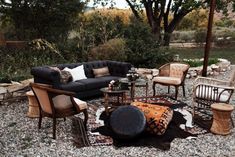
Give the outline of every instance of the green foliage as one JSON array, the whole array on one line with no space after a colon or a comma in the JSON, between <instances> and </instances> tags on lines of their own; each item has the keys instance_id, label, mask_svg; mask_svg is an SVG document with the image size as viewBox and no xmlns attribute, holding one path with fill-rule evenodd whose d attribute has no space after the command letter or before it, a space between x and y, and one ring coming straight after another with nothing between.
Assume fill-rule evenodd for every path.
<instances>
[{"instance_id":1,"label":"green foliage","mask_svg":"<svg viewBox=\"0 0 235 157\"><path fill-rule=\"evenodd\" d=\"M50 41L63 41L67 39L68 31L72 29L76 21L78 14L82 11L83 7L83 3L78 0L72 0L68 1L66 0L58 0L54 1L48 0L41 1L35 0L28 1L18 0L4 0L0 2L0 7L1 19L8 21L9 24L14 26L14 31L18 39L25 40L30 40L36 38L42 38L46 39Z\"/></svg>"},{"instance_id":2,"label":"green foliage","mask_svg":"<svg viewBox=\"0 0 235 157\"><path fill-rule=\"evenodd\" d=\"M221 27L231 27L233 24L233 20L230 19L226 17L221 19L216 21L215 24L216 26Z\"/></svg>"},{"instance_id":3,"label":"green foliage","mask_svg":"<svg viewBox=\"0 0 235 157\"><path fill-rule=\"evenodd\" d=\"M190 65L190 67L196 67L204 65L203 64L203 60L199 59L183 59L183 63L184 62ZM215 64L219 62L218 58L209 58L208 65L210 65Z\"/></svg>"},{"instance_id":4,"label":"green foliage","mask_svg":"<svg viewBox=\"0 0 235 157\"><path fill-rule=\"evenodd\" d=\"M126 45L128 46L127 55L127 61L131 63L136 67L155 67L159 60L163 59L163 53L160 53L158 44L148 25L145 23L139 21L134 18L132 18L130 23L126 29L124 33L124 36L126 40Z\"/></svg>"},{"instance_id":5,"label":"green foliage","mask_svg":"<svg viewBox=\"0 0 235 157\"><path fill-rule=\"evenodd\" d=\"M205 29L199 29L195 31L194 36L196 44L202 45L206 40L206 35L207 33Z\"/></svg>"},{"instance_id":6,"label":"green foliage","mask_svg":"<svg viewBox=\"0 0 235 157\"><path fill-rule=\"evenodd\" d=\"M178 42L192 42L194 39L194 31L175 31L172 35L171 41Z\"/></svg>"},{"instance_id":7,"label":"green foliage","mask_svg":"<svg viewBox=\"0 0 235 157\"><path fill-rule=\"evenodd\" d=\"M30 74L30 69L33 67L37 66L50 65L68 62L72 62L69 60L65 60L64 57L57 53L46 48L44 49L33 49L29 47L24 48L26 49L13 49L1 48L0 51L0 80L13 80L18 81L23 79L32 77Z\"/></svg>"},{"instance_id":8,"label":"green foliage","mask_svg":"<svg viewBox=\"0 0 235 157\"><path fill-rule=\"evenodd\" d=\"M117 39L112 39L103 44L100 45L96 47L92 48L88 54L88 60L111 60L122 61L126 61L126 55L125 53L126 49L126 45L125 40L120 38L115 38Z\"/></svg>"}]
</instances>

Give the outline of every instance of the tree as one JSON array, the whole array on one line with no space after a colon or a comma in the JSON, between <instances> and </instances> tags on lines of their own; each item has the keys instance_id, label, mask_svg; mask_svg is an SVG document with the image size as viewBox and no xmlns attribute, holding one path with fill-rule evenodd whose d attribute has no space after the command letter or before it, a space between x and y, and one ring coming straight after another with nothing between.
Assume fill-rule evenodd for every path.
<instances>
[{"instance_id":1,"label":"tree","mask_svg":"<svg viewBox=\"0 0 235 157\"><path fill-rule=\"evenodd\" d=\"M68 33L70 29L72 29L76 21L78 14L82 11L84 4L78 0L42 0L0 0L0 20L9 20L13 24L16 35L18 39L22 39L24 40L29 39L40 38L44 38L50 41L56 41L60 40L61 41L67 39Z\"/></svg>"},{"instance_id":2,"label":"tree","mask_svg":"<svg viewBox=\"0 0 235 157\"><path fill-rule=\"evenodd\" d=\"M207 3L211 1L209 0L138 0L140 1L134 0L126 0L127 3L130 7L133 13L136 17L137 19L141 19L140 13L141 14L145 9L146 17L147 15L147 20L152 30L152 33L155 34L156 40L158 40L160 44L162 42L162 38L161 31L163 30L164 31L163 40L163 45L168 46L169 44L171 35L177 26L187 14L196 9L203 8L204 8L210 5ZM223 9L224 12L226 12L226 4L232 0L222 1L224 0L217 0L217 4L219 4L218 10L219 9ZM106 1L107 2L109 0L96 0L96 2ZM172 15L172 18L170 19L170 15ZM163 24L163 28L162 28L162 24Z\"/></svg>"}]
</instances>

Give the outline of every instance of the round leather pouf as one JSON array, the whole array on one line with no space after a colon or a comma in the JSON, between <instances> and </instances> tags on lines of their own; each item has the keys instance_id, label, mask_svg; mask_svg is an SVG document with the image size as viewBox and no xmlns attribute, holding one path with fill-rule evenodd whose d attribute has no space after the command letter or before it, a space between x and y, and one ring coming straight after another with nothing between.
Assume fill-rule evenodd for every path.
<instances>
[{"instance_id":1,"label":"round leather pouf","mask_svg":"<svg viewBox=\"0 0 235 157\"><path fill-rule=\"evenodd\" d=\"M146 124L146 119L143 112L137 108L138 107L127 105L129 106L122 106L118 107L115 111L114 110L110 117L110 125L114 133L116 133L118 137L123 139L132 138L138 135L144 131Z\"/></svg>"}]
</instances>

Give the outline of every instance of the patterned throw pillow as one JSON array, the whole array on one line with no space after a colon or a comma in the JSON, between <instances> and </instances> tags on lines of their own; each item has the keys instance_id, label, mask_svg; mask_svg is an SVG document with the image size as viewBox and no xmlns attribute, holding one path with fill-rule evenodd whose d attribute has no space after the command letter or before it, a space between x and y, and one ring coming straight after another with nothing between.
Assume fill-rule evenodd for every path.
<instances>
[{"instance_id":1,"label":"patterned throw pillow","mask_svg":"<svg viewBox=\"0 0 235 157\"><path fill-rule=\"evenodd\" d=\"M169 107L156 105L155 104L151 104L140 102L134 102L130 105L132 105L137 107L144 112L147 122L147 126L146 130L151 133L153 134L160 135L164 134L173 116L173 112Z\"/></svg>"},{"instance_id":2,"label":"patterned throw pillow","mask_svg":"<svg viewBox=\"0 0 235 157\"><path fill-rule=\"evenodd\" d=\"M107 76L110 75L108 67L105 67L101 68L93 69L94 76L97 77Z\"/></svg>"},{"instance_id":3,"label":"patterned throw pillow","mask_svg":"<svg viewBox=\"0 0 235 157\"><path fill-rule=\"evenodd\" d=\"M71 73L67 71L61 70L57 67L48 67L51 69L59 72L60 76L60 82L63 84L65 84L71 81L72 81L72 77Z\"/></svg>"},{"instance_id":4,"label":"patterned throw pillow","mask_svg":"<svg viewBox=\"0 0 235 157\"><path fill-rule=\"evenodd\" d=\"M65 84L72 81L72 76L70 72L62 70L60 74L60 82L64 84Z\"/></svg>"}]
</instances>

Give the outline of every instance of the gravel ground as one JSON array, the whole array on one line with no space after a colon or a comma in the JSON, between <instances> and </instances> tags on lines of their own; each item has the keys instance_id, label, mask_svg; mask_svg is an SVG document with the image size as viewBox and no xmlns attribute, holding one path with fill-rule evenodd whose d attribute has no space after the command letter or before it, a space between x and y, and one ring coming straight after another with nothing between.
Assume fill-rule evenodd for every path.
<instances>
[{"instance_id":1,"label":"gravel ground","mask_svg":"<svg viewBox=\"0 0 235 157\"><path fill-rule=\"evenodd\" d=\"M232 129L232 133L226 136L214 135L210 133L198 136L196 139L175 139L171 144L171 148L167 151L163 151L159 149L147 147L132 147L116 148L112 146L105 146L87 147L78 149L73 144L71 130L72 121L69 117L64 123L63 120L59 120L57 127L57 140L52 140L52 124L51 119L44 118L41 131L37 129L38 119L25 117L28 110L28 103L26 99L25 101L15 102L10 104L0 105L0 157L5 156L82 156L86 157L95 156L100 156L105 157L114 156L118 157L127 156L156 156L160 157L167 156L165 157L176 156L228 156L235 156L235 128ZM192 83L194 79L186 79L186 98L182 97L182 90L179 91L179 99L191 105L192 93ZM227 72L216 77L222 79L228 79L230 71ZM158 93L166 93L167 88L159 86ZM235 96L233 96L231 102L234 106L235 102ZM137 90L137 94L141 94L142 90ZM233 119L235 119L235 114L233 111ZM98 100L90 100L89 103ZM150 90L150 95L153 93Z\"/></svg>"}]
</instances>

